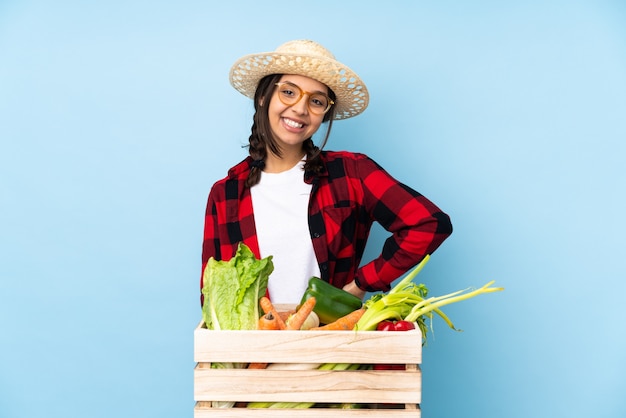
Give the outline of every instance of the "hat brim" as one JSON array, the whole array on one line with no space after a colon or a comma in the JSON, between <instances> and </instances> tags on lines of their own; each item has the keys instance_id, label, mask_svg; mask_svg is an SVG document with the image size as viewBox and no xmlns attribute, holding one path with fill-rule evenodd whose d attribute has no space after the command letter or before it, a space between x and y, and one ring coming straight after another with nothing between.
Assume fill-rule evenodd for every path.
<instances>
[{"instance_id":1,"label":"hat brim","mask_svg":"<svg viewBox=\"0 0 626 418\"><path fill-rule=\"evenodd\" d=\"M321 56L312 56L303 54L275 52L270 52L246 55L235 62L230 71L230 82L234 88L249 98L253 98L259 81L265 76L273 74L295 74L312 78L328 86L336 94L334 119L345 119L356 116L365 110L369 102L369 94L365 85L358 75L348 67L335 60Z\"/></svg>"}]
</instances>

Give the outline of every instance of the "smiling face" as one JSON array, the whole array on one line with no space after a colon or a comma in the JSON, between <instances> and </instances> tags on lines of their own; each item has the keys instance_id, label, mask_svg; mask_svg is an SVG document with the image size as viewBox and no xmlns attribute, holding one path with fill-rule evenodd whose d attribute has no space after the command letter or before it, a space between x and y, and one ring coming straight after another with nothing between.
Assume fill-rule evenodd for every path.
<instances>
[{"instance_id":1,"label":"smiling face","mask_svg":"<svg viewBox=\"0 0 626 418\"><path fill-rule=\"evenodd\" d=\"M274 92L269 104L268 115L270 127L277 144L282 152L288 152L301 151L303 142L314 134L319 128L324 118L324 114L315 114L310 111L307 104L309 101L309 94L305 94L298 102L292 105L286 105L278 98L279 90L277 87ZM316 80L304 76L296 75L283 75L279 82L288 82L296 85L303 91L314 93L318 91L328 95L328 90L327 86Z\"/></svg>"}]
</instances>

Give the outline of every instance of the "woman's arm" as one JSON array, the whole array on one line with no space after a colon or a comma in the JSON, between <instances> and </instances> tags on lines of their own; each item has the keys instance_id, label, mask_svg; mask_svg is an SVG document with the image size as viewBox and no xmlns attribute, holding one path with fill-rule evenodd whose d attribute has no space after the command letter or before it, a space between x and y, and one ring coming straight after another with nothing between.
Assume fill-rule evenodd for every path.
<instances>
[{"instance_id":1,"label":"woman's arm","mask_svg":"<svg viewBox=\"0 0 626 418\"><path fill-rule=\"evenodd\" d=\"M365 158L358 166L364 192L364 202L371 217L392 234L384 243L380 256L363 266L357 272L356 283L362 291L389 290L392 282L417 264L428 254L432 254L452 232L452 226L449 216L424 196L394 178L371 159Z\"/></svg>"}]
</instances>

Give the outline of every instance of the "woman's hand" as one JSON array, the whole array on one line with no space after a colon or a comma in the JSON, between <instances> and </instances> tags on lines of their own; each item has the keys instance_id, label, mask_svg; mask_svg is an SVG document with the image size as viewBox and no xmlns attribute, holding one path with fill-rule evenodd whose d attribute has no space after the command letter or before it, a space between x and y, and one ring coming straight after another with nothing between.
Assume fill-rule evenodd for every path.
<instances>
[{"instance_id":1,"label":"woman's hand","mask_svg":"<svg viewBox=\"0 0 626 418\"><path fill-rule=\"evenodd\" d=\"M348 292L362 300L366 293L367 292L358 288L354 280L343 287L343 290Z\"/></svg>"}]
</instances>

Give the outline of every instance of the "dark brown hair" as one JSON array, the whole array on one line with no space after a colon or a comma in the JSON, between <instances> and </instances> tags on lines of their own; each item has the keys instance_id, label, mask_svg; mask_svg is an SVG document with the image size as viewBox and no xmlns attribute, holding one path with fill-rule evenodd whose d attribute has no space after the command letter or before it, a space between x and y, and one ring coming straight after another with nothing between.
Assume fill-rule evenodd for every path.
<instances>
[{"instance_id":1,"label":"dark brown hair","mask_svg":"<svg viewBox=\"0 0 626 418\"><path fill-rule=\"evenodd\" d=\"M246 187L251 187L259 182L261 173L268 151L280 157L281 153L276 141L272 134L268 114L269 105L276 87L275 84L280 81L282 74L267 75L259 81L254 98L254 105L255 111L248 144L249 154L253 160L253 164L246 182ZM321 150L326 144L329 137L334 117L335 109L334 105L324 116L323 123L327 123L326 133L318 148L310 137L302 144L307 157L304 169L308 172L317 173L321 171L323 167L319 155ZM329 87L329 95L332 100L336 100L336 95Z\"/></svg>"}]
</instances>

